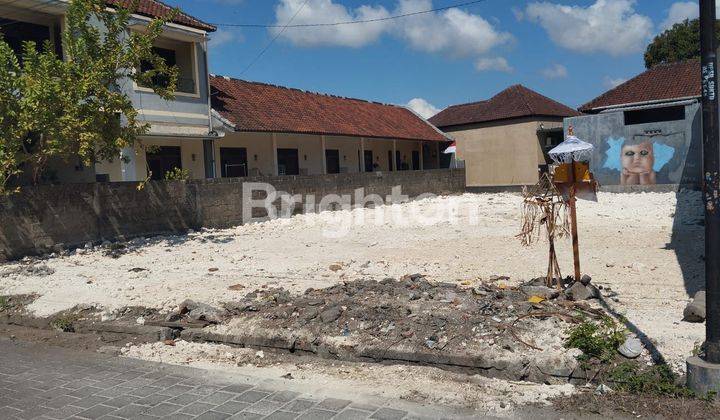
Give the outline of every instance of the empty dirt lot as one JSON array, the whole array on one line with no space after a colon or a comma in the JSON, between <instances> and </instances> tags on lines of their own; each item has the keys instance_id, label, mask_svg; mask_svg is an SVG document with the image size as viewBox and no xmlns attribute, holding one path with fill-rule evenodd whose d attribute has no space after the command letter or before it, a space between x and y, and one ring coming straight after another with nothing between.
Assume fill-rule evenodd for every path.
<instances>
[{"instance_id":1,"label":"empty dirt lot","mask_svg":"<svg viewBox=\"0 0 720 420\"><path fill-rule=\"evenodd\" d=\"M36 293L41 296L28 308L41 317L82 303L97 306L111 316L114 310L127 306L146 306L171 311L185 298L217 305L258 288L280 286L297 293L313 288L327 287L343 280L397 278L410 273L424 273L429 280L456 282L498 281L495 276L507 276L509 285L545 273L548 246L542 241L529 248L522 247L516 237L520 226L521 196L509 194L469 194L431 199L405 204L300 216L222 230L206 230L185 235L140 239L117 246L94 246L45 259L11 263L0 266L0 295ZM684 369L683 360L703 337L704 325L681 322L682 308L703 280L702 211L699 193L658 193L620 194L600 193L598 202L579 201L580 237L583 272L593 276L593 283L618 293L608 303L654 341L659 351L677 368ZM558 245L562 272L569 275L572 267L570 243L565 239Z\"/></svg>"}]
</instances>

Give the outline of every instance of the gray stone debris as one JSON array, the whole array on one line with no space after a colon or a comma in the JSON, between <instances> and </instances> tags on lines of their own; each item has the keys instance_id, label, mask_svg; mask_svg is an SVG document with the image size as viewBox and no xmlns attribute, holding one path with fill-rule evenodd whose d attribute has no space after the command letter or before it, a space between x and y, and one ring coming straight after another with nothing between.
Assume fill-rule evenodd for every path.
<instances>
[{"instance_id":1,"label":"gray stone debris","mask_svg":"<svg viewBox=\"0 0 720 420\"><path fill-rule=\"evenodd\" d=\"M684 316L683 320L687 322L691 322L700 323L705 321L706 315L706 298L705 291L698 291L695 296L693 300L688 304L684 310Z\"/></svg>"},{"instance_id":2,"label":"gray stone debris","mask_svg":"<svg viewBox=\"0 0 720 420\"><path fill-rule=\"evenodd\" d=\"M340 316L341 314L341 308L337 306L332 306L334 307L329 308L321 313L320 315L321 319L324 323L328 323L336 321Z\"/></svg>"},{"instance_id":3,"label":"gray stone debris","mask_svg":"<svg viewBox=\"0 0 720 420\"><path fill-rule=\"evenodd\" d=\"M226 314L225 310L214 307L210 305L189 300L184 300L179 306L178 313L182 315L185 314L191 319L197 321L204 321L216 324L222 322Z\"/></svg>"},{"instance_id":4,"label":"gray stone debris","mask_svg":"<svg viewBox=\"0 0 720 420\"><path fill-rule=\"evenodd\" d=\"M519 287L523 293L529 297L533 296L537 296L546 299L553 299L558 297L561 292L557 289L551 288L546 286L528 285Z\"/></svg>"},{"instance_id":5,"label":"gray stone debris","mask_svg":"<svg viewBox=\"0 0 720 420\"><path fill-rule=\"evenodd\" d=\"M591 299L599 297L599 291L594 286L589 284L585 285L581 282L575 282L572 286L565 291L566 296L569 300L578 301Z\"/></svg>"},{"instance_id":6,"label":"gray stone debris","mask_svg":"<svg viewBox=\"0 0 720 420\"><path fill-rule=\"evenodd\" d=\"M594 393L596 395L602 395L610 393L613 391L610 387L604 384L599 384Z\"/></svg>"},{"instance_id":7,"label":"gray stone debris","mask_svg":"<svg viewBox=\"0 0 720 420\"><path fill-rule=\"evenodd\" d=\"M582 275L580 281L582 284L586 286L589 285L592 279L589 275L585 274L586 275Z\"/></svg>"},{"instance_id":8,"label":"gray stone debris","mask_svg":"<svg viewBox=\"0 0 720 420\"><path fill-rule=\"evenodd\" d=\"M641 340L635 337L629 336L623 344L618 347L618 352L624 356L631 359L637 358L642 353L643 347Z\"/></svg>"},{"instance_id":9,"label":"gray stone debris","mask_svg":"<svg viewBox=\"0 0 720 420\"><path fill-rule=\"evenodd\" d=\"M24 267L20 270L20 274L28 276L45 277L54 274L55 270L49 267L45 264L32 264Z\"/></svg>"}]
</instances>

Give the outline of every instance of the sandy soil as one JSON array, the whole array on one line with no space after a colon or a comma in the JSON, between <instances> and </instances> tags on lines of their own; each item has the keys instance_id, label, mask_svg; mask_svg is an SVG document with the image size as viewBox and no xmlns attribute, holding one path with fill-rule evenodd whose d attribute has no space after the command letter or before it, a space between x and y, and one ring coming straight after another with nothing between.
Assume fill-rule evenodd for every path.
<instances>
[{"instance_id":1,"label":"sandy soil","mask_svg":"<svg viewBox=\"0 0 720 420\"><path fill-rule=\"evenodd\" d=\"M409 204L301 216L224 230L207 230L186 235L137 240L129 244L129 252L116 259L105 256L105 250L99 247L39 262L48 266L50 275L23 270L23 263L0 265L0 294L38 293L42 296L29 308L37 315L45 316L81 303L95 304L109 312L129 304L170 310L187 297L214 305L243 295L254 288L280 286L299 293L310 287L325 287L340 281L361 278L380 279L418 272L433 280L454 282L488 280L494 275L507 275L510 284L545 273L548 247L542 242L525 249L515 237L520 227L520 196L508 194L470 194L419 201ZM600 193L598 202L579 202L581 252L584 272L592 275L594 284L610 287L619 295L608 303L656 343L658 351L682 371L684 359L703 337L704 325L681 322L683 308L702 277L702 209L698 193L664 193L618 194ZM570 244L566 240L558 245L562 273L569 274L572 265ZM227 288L238 283L247 287L239 292ZM343 236L343 221L352 223Z\"/></svg>"},{"instance_id":2,"label":"sandy soil","mask_svg":"<svg viewBox=\"0 0 720 420\"><path fill-rule=\"evenodd\" d=\"M459 374L424 366L384 365L363 363L333 362L303 358L292 360L269 353L220 345L192 343L179 341L173 346L157 343L122 348L123 356L167 363L219 370L230 373L278 379L290 373L294 384L332 389L334 393L353 395L360 394L386 398L410 400L424 404L458 406L477 409L479 414L510 416L514 409L529 404L548 404L549 399L573 394L576 388L571 385L544 385L526 382L497 380L476 375Z\"/></svg>"}]
</instances>

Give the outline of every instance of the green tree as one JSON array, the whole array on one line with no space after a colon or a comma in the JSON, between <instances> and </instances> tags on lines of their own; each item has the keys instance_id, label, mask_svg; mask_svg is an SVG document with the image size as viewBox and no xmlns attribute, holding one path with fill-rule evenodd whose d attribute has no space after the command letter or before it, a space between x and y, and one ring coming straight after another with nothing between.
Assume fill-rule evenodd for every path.
<instances>
[{"instance_id":1,"label":"green tree","mask_svg":"<svg viewBox=\"0 0 720 420\"><path fill-rule=\"evenodd\" d=\"M138 120L138 114L125 90L126 84L132 81L145 86L151 86L163 99L172 100L178 77L178 69L169 66L152 51L153 43L162 32L162 27L175 15L150 21L142 31L130 31L129 24L138 1L127 8L108 9L104 0L71 0L62 37L63 57L58 57L52 45L48 42L41 46L29 41L23 45L22 60L18 58L0 34L0 193L8 191L9 182L22 173L28 173L34 183L38 183L49 161L57 158L67 161L75 161L79 158L88 167L98 161L118 159L121 148L133 147L139 143L138 137L148 132L150 126ZM151 70L143 72L138 71L143 63L150 63ZM155 84L155 80L162 80L163 84Z\"/></svg>"},{"instance_id":2,"label":"green tree","mask_svg":"<svg viewBox=\"0 0 720 420\"><path fill-rule=\"evenodd\" d=\"M653 41L649 44L644 55L646 68L650 68L659 64L677 62L700 57L700 38L699 19L694 19L677 23L670 28L655 37ZM720 25L716 21L715 35L720 37Z\"/></svg>"}]
</instances>

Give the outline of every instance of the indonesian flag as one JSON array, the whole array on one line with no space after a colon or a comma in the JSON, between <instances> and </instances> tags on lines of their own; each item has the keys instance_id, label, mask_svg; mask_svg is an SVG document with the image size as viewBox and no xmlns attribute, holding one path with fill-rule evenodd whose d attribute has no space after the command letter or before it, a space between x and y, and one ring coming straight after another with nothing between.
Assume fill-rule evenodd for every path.
<instances>
[{"instance_id":1,"label":"indonesian flag","mask_svg":"<svg viewBox=\"0 0 720 420\"><path fill-rule=\"evenodd\" d=\"M456 152L456 142L454 142L446 149L445 149L443 153L446 154L455 154Z\"/></svg>"}]
</instances>

